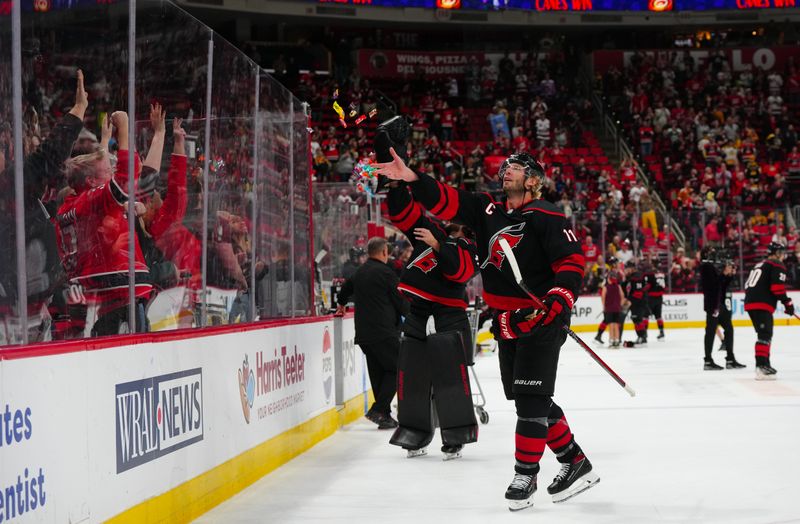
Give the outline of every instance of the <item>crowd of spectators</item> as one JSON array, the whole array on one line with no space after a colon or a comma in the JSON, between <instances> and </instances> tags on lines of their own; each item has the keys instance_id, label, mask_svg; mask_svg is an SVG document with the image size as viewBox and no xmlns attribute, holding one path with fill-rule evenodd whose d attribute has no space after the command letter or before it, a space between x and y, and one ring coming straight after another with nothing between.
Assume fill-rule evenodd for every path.
<instances>
[{"instance_id":1,"label":"crowd of spectators","mask_svg":"<svg viewBox=\"0 0 800 524\"><path fill-rule=\"evenodd\" d=\"M206 152L203 138L206 119L207 28L179 17L186 15L166 10L151 18L146 10L138 21L135 140L122 148L123 109L127 108L127 41L123 32L106 31L101 45L87 46L80 31L96 12L68 27L41 27L26 37L23 73L23 150L15 151L11 128L10 61L0 60L0 95L8 102L0 105L0 166L4 179L2 243L14 247L13 162L18 153L25 161L26 230L30 341L201 325L201 269L203 230L207 231L207 323L224 323L291 314L289 297L294 293L296 310L310 311L310 271L290 268L308 263L310 213L308 164L298 148L308 141L301 104L289 115L289 91L265 76L261 84L263 127L257 131L253 106L255 65L226 43L216 45L212 91L211 148ZM14 249L5 249L0 294L5 320L0 344L20 341ZM127 212L136 213L136 289L138 300L136 326L127 326L127 274ZM112 188L112 200L127 200L127 153L131 151L137 161L135 203L113 214L92 196L105 192L94 187ZM79 66L100 64L104 67L89 69L80 83L88 105L78 118L67 113L76 106L75 76ZM184 162L179 169L159 151L175 149L181 136ZM268 138L259 144L259 164L254 166L255 131ZM203 166L209 160L208 195L203 194ZM208 201L208 224L204 227L203 200ZM286 191L294 175L294 196ZM152 106L160 115L160 119L146 113ZM254 293L257 310L251 312L250 299ZM252 230L254 210L259 229ZM253 167L259 175L253 184Z\"/></svg>"},{"instance_id":2,"label":"crowd of spectators","mask_svg":"<svg viewBox=\"0 0 800 524\"><path fill-rule=\"evenodd\" d=\"M735 70L724 49L716 49L705 62L698 62L685 50L657 53L634 52L623 70L612 68L596 81L633 147L640 166L650 176L652 187L657 188L671 205L673 213L687 239L687 247L694 252L706 244L738 252L741 243L745 272L762 257L766 246L779 230L794 230L793 218L786 213L787 205L798 204L800 195L792 191L789 179L800 174L800 157L796 124L800 101L800 69L791 55L782 69ZM794 249L794 241L789 235L789 250Z\"/></svg>"},{"instance_id":3,"label":"crowd of spectators","mask_svg":"<svg viewBox=\"0 0 800 524\"><path fill-rule=\"evenodd\" d=\"M503 160L512 153L525 151L534 155L546 168L544 198L555 203L575 225L576 233L581 236L605 237L610 248L626 241L636 253L663 253L666 248L666 233L658 224L651 195L636 179L635 170L623 164L619 177L591 129L592 107L579 85L567 80L571 74L560 59L536 60L532 55L516 63L507 53L498 63L470 61L464 76L432 80L416 74L400 84L394 96L401 113L409 117L412 133L408 148L410 164L416 170L462 189L499 192L496 173ZM312 146L317 181L347 182L356 163L368 159L372 149L371 137L374 127L346 127L333 122L324 132L319 125L313 127ZM377 97L369 80L352 71L347 84L338 84L334 79L307 85L312 94L313 121L332 121L337 118L330 107L333 93L338 92L338 99L361 101L355 108L357 112L369 111ZM340 189L339 199L366 204L365 199L354 190ZM404 242L398 241L396 258L400 260ZM477 104L492 108L482 112L472 107Z\"/></svg>"}]
</instances>

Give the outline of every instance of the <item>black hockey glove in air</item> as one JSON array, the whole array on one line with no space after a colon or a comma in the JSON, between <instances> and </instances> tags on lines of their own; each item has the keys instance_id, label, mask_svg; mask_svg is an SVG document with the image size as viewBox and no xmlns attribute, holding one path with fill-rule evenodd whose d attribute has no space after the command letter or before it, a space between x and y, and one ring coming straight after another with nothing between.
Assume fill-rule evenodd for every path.
<instances>
[{"instance_id":1,"label":"black hockey glove in air","mask_svg":"<svg viewBox=\"0 0 800 524\"><path fill-rule=\"evenodd\" d=\"M792 316L795 314L795 309L793 303L791 299L788 299L784 304L784 308L787 315Z\"/></svg>"}]
</instances>

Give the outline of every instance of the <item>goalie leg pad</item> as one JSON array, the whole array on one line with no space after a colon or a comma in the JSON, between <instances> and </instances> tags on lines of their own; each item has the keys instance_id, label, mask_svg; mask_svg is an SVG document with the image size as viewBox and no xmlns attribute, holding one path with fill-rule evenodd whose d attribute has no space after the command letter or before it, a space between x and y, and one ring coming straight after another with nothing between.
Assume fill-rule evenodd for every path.
<instances>
[{"instance_id":1,"label":"goalie leg pad","mask_svg":"<svg viewBox=\"0 0 800 524\"><path fill-rule=\"evenodd\" d=\"M450 331L457 331L461 333L466 362L468 366L474 365L475 345L472 339L472 330L466 313L463 309L446 306L435 307L434 312L435 327L437 333L444 333Z\"/></svg>"},{"instance_id":2,"label":"goalie leg pad","mask_svg":"<svg viewBox=\"0 0 800 524\"><path fill-rule=\"evenodd\" d=\"M434 399L442 433L443 444L450 445L464 444L477 441L477 423L472 402L472 396L462 336L460 332L450 331L429 335L427 341L428 351L431 359Z\"/></svg>"},{"instance_id":3,"label":"goalie leg pad","mask_svg":"<svg viewBox=\"0 0 800 524\"><path fill-rule=\"evenodd\" d=\"M399 426L389 443L409 449L417 449L428 444L432 438L434 429L431 411L431 369L426 341L408 336L404 336L401 342L398 363L398 420Z\"/></svg>"}]
</instances>

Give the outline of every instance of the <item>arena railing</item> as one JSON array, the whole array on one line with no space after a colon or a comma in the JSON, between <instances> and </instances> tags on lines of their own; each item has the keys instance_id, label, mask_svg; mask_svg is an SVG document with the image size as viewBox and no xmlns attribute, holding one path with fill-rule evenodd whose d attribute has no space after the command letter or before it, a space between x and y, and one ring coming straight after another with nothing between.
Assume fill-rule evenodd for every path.
<instances>
[{"instance_id":1,"label":"arena railing","mask_svg":"<svg viewBox=\"0 0 800 524\"><path fill-rule=\"evenodd\" d=\"M109 5L91 0L43 3L13 0L11 16L0 16L0 168L3 172L0 210L0 345L145 331L191 328L312 314L314 309L311 185L306 108L294 95L232 45L171 2L159 0L119 0ZM81 130L74 117L65 116L75 105L77 69L83 70L88 101L83 121L83 129L72 153L69 148ZM105 153L98 153L105 123L111 119L117 125ZM130 146L139 156L122 151L125 120L115 110L130 114ZM176 136L185 134L185 147L173 158ZM156 110L150 111L154 102L163 107L164 123ZM81 152L95 155L67 160ZM116 167L103 169L106 157Z\"/></svg>"}]
</instances>

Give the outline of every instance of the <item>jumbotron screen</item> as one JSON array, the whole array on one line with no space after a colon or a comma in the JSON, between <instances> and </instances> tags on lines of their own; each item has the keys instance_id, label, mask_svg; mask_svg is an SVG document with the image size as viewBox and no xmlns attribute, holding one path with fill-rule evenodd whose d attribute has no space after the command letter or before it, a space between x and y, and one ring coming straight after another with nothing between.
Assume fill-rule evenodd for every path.
<instances>
[{"instance_id":1,"label":"jumbotron screen","mask_svg":"<svg viewBox=\"0 0 800 524\"><path fill-rule=\"evenodd\" d=\"M656 12L673 11L740 10L782 8L795 8L800 0L316 0L317 3L341 4L359 6L405 7L474 10L486 10L515 9L529 11L650 11Z\"/></svg>"}]
</instances>

